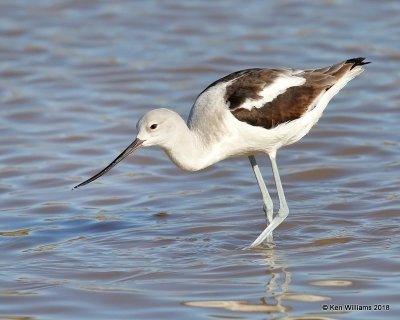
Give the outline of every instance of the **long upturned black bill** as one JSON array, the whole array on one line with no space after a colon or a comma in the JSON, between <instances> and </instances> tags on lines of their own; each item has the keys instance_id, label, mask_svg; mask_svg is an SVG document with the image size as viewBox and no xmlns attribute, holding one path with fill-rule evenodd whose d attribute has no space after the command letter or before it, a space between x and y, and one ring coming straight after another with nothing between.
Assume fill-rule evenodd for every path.
<instances>
[{"instance_id":1,"label":"long upturned black bill","mask_svg":"<svg viewBox=\"0 0 400 320\"><path fill-rule=\"evenodd\" d=\"M90 183L103 175L109 171L117 164L141 146L144 141L137 138L127 147L127 148L104 169L92 177L74 187L73 189L75 189Z\"/></svg>"}]
</instances>

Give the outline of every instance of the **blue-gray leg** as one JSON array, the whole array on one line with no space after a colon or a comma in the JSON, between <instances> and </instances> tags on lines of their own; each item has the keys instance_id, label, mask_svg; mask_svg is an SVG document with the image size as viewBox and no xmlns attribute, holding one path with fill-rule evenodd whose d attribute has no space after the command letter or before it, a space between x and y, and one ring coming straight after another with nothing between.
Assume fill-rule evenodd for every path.
<instances>
[{"instance_id":1,"label":"blue-gray leg","mask_svg":"<svg viewBox=\"0 0 400 320\"><path fill-rule=\"evenodd\" d=\"M276 152L274 152L269 154L270 162L271 160L272 169L278 194L280 205L279 211L275 217L272 221L267 227L251 245L250 247L254 247L257 246L269 238L270 235L272 235L273 230L283 222L288 215L289 211L282 186L278 169L276 162Z\"/></svg>"},{"instance_id":2,"label":"blue-gray leg","mask_svg":"<svg viewBox=\"0 0 400 320\"><path fill-rule=\"evenodd\" d=\"M249 156L249 160L251 164L254 174L260 189L262 195L263 205L263 209L265 213L267 219L267 223L270 224L273 220L273 202L269 194L265 183L258 165L254 156ZM268 242L272 242L272 233L271 233L268 238Z\"/></svg>"}]
</instances>

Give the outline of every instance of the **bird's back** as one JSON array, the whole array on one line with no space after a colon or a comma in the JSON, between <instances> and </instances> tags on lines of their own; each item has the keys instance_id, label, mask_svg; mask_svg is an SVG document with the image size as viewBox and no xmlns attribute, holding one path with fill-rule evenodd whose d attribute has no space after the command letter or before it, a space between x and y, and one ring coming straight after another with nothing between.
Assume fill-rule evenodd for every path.
<instances>
[{"instance_id":1,"label":"bird's back","mask_svg":"<svg viewBox=\"0 0 400 320\"><path fill-rule=\"evenodd\" d=\"M317 106L319 101L323 96L332 98L347 82L362 72L363 58L354 58L323 68L306 70L292 69L263 69L257 68L238 71L230 74L214 82L205 89L197 98L189 118L189 126L195 127L200 126L211 130L222 119L224 114L229 113L238 120L252 126L261 127L267 129L272 129L278 126L300 118Z\"/></svg>"}]
</instances>

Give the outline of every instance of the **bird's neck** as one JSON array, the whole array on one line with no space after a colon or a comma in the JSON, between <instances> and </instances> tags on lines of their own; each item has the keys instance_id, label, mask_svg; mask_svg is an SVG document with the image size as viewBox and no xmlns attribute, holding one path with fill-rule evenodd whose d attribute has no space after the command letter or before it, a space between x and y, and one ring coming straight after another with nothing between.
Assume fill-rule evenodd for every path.
<instances>
[{"instance_id":1,"label":"bird's neck","mask_svg":"<svg viewBox=\"0 0 400 320\"><path fill-rule=\"evenodd\" d=\"M182 118L182 123L179 123L175 134L171 134L169 144L162 146L162 147L171 160L180 168L187 171L197 171L205 168L220 160L218 155L215 151L214 145L209 142L202 132L188 127Z\"/></svg>"}]
</instances>

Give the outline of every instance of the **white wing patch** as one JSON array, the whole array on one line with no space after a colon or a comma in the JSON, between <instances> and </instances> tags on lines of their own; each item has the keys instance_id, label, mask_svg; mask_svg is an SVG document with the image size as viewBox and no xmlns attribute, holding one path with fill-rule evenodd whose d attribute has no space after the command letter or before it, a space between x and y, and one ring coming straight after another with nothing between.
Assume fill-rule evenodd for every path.
<instances>
[{"instance_id":1,"label":"white wing patch","mask_svg":"<svg viewBox=\"0 0 400 320\"><path fill-rule=\"evenodd\" d=\"M257 99L248 98L237 108L243 108L249 110L255 108L259 108L263 107L267 103L273 101L277 96L285 92L289 88L295 86L299 86L305 83L306 79L300 76L296 76L288 74L283 74L277 78L273 83L263 88L264 89L257 94L263 98Z\"/></svg>"}]
</instances>

